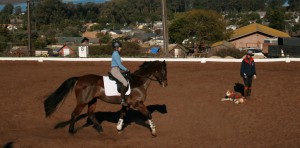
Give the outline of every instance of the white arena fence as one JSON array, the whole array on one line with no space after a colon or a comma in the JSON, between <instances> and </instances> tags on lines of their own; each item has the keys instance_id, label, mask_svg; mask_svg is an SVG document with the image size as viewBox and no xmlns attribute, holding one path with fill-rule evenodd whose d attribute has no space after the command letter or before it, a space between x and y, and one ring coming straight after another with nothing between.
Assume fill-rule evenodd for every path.
<instances>
[{"instance_id":1,"label":"white arena fence","mask_svg":"<svg viewBox=\"0 0 300 148\"><path fill-rule=\"evenodd\" d=\"M0 61L35 61L39 62L50 61L61 61L84 62L90 62L107 61L111 61L111 58L63 58L45 57L0 57ZM164 61L162 60L173 62L198 62L202 63L211 62L240 62L243 60L241 59L232 59L214 58L122 58L123 61L156 61L154 60ZM300 58L290 58L286 57L288 58L277 58L259 59L255 59L255 62L287 62L285 63L294 62L299 62Z\"/></svg>"}]
</instances>

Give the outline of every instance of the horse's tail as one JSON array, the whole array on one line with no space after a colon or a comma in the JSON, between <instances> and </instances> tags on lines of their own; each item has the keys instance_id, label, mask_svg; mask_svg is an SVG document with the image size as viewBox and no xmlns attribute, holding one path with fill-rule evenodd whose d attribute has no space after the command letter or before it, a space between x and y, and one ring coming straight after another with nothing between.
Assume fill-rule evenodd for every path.
<instances>
[{"instance_id":1,"label":"horse's tail","mask_svg":"<svg viewBox=\"0 0 300 148\"><path fill-rule=\"evenodd\" d=\"M57 108L57 105L67 96L70 91L74 86L76 82L78 79L78 77L71 77L63 82L58 89L57 89L45 100L44 101L44 107L46 115L46 117L48 117L53 113L54 113Z\"/></svg>"}]
</instances>

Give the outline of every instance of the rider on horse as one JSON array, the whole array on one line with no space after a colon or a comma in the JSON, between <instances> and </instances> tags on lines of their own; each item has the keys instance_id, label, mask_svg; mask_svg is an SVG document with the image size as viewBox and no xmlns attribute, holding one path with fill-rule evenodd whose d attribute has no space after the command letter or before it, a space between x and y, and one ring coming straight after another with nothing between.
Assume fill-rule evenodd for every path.
<instances>
[{"instance_id":1,"label":"rider on horse","mask_svg":"<svg viewBox=\"0 0 300 148\"><path fill-rule=\"evenodd\" d=\"M113 76L123 84L121 90L121 104L124 106L128 105L126 103L126 101L125 94L128 88L128 82L121 73L120 69L128 73L129 71L122 63L121 59L120 54L122 47L122 46L121 42L117 41L113 41L112 46L114 50L112 54L111 69L110 71Z\"/></svg>"}]
</instances>

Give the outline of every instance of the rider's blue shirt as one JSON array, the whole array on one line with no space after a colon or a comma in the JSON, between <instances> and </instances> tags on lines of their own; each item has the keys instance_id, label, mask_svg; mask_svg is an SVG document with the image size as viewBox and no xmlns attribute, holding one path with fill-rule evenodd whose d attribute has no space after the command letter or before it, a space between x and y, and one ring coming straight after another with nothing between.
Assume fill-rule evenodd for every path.
<instances>
[{"instance_id":1,"label":"rider's blue shirt","mask_svg":"<svg viewBox=\"0 0 300 148\"><path fill-rule=\"evenodd\" d=\"M111 67L118 67L122 70L124 71L128 71L128 69L124 66L122 64L121 58L119 52L116 50L114 50L112 54L112 58Z\"/></svg>"}]
</instances>

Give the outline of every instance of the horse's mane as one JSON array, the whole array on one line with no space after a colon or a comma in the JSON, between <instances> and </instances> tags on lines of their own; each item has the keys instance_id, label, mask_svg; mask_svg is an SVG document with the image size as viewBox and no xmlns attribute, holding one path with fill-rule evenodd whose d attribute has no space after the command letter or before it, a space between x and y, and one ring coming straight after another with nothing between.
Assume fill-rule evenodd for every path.
<instances>
[{"instance_id":1,"label":"horse's mane","mask_svg":"<svg viewBox=\"0 0 300 148\"><path fill-rule=\"evenodd\" d=\"M147 61L145 62L141 65L138 67L140 68L133 73L138 73L142 72L147 69L152 65L154 65L152 64L156 61L149 61L151 62Z\"/></svg>"},{"instance_id":2,"label":"horse's mane","mask_svg":"<svg viewBox=\"0 0 300 148\"><path fill-rule=\"evenodd\" d=\"M147 61L145 62L141 65L140 65L138 70L134 71L132 76L134 76L130 78L134 78L134 81L130 80L132 81L130 82L132 87L143 85L144 82L146 78L150 78L148 77L155 72L156 71L157 71L160 66L164 66L162 65L165 64L159 61Z\"/></svg>"}]
</instances>

